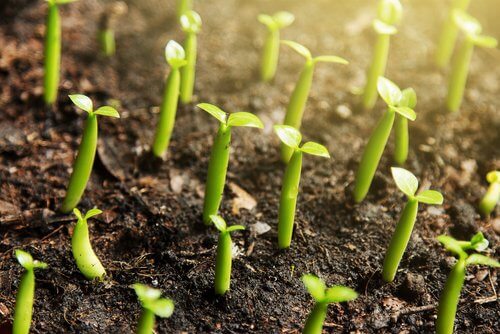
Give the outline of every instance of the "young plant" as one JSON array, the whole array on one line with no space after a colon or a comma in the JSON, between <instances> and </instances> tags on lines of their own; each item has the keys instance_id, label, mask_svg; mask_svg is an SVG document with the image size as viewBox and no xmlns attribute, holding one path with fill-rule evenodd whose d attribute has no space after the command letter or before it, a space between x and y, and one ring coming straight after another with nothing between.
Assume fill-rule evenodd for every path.
<instances>
[{"instance_id":1,"label":"young plant","mask_svg":"<svg viewBox=\"0 0 500 334\"><path fill-rule=\"evenodd\" d=\"M47 264L33 259L29 253L21 250L15 250L15 256L18 261L25 270L21 278L16 297L16 301L14 313L14 318L12 330L12 334L28 334L29 332L32 318L35 287L35 280L34 269L46 269Z\"/></svg>"},{"instance_id":2,"label":"young plant","mask_svg":"<svg viewBox=\"0 0 500 334\"><path fill-rule=\"evenodd\" d=\"M284 174L280 200L278 231L278 245L280 249L289 248L291 243L293 230L297 199L298 195L302 165L302 155L305 153L326 158L330 158L328 151L324 146L314 142L307 142L300 146L302 139L301 133L293 127L285 125L275 125L274 129L282 143L290 147L293 153L289 161Z\"/></svg>"},{"instance_id":3,"label":"young plant","mask_svg":"<svg viewBox=\"0 0 500 334\"><path fill-rule=\"evenodd\" d=\"M59 11L59 5L77 1L75 0L47 0L48 6L48 12L46 22L46 31L44 51L44 100L47 105L51 105L56 102L58 90L60 73L61 43L61 22Z\"/></svg>"},{"instance_id":4,"label":"young plant","mask_svg":"<svg viewBox=\"0 0 500 334\"><path fill-rule=\"evenodd\" d=\"M479 252L483 251L487 248L489 244L480 231L469 241L458 241L449 236L442 235L437 238L445 247L449 251L458 256L458 260L452 269L448 277L440 297L437 316L436 329L436 334L453 334L454 322L458 303L465 278L466 271L466 267L470 265L483 265L496 268L500 267L500 263L493 259L483 255L475 253L469 255L466 251L475 251Z\"/></svg>"},{"instance_id":5,"label":"young plant","mask_svg":"<svg viewBox=\"0 0 500 334\"><path fill-rule=\"evenodd\" d=\"M403 210L394 232L385 256L382 275L384 280L387 282L393 281L399 265L405 251L412 232L418 211L418 207L419 203L438 205L443 204L443 198L442 194L434 190L425 190L416 195L418 187L418 180L412 173L402 168L391 167L392 174L398 188L407 196L408 200Z\"/></svg>"},{"instance_id":6,"label":"young plant","mask_svg":"<svg viewBox=\"0 0 500 334\"><path fill-rule=\"evenodd\" d=\"M152 150L153 154L157 157L162 157L166 149L168 148L174 125L177 109L179 96L180 82L180 68L186 65L185 52L181 45L170 39L165 48L165 54L166 60L170 66L171 70L167 78L162 102L160 109L159 121L157 125Z\"/></svg>"},{"instance_id":7,"label":"young plant","mask_svg":"<svg viewBox=\"0 0 500 334\"><path fill-rule=\"evenodd\" d=\"M259 22L260 22L266 26L268 30L262 54L260 75L262 81L267 82L271 81L275 75L279 57L280 30L292 24L295 18L293 14L285 11L281 11L276 13L272 16L264 14L260 14L258 17Z\"/></svg>"},{"instance_id":8,"label":"young plant","mask_svg":"<svg viewBox=\"0 0 500 334\"><path fill-rule=\"evenodd\" d=\"M327 308L329 304L351 301L358 297L358 293L352 289L348 287L338 285L327 288L324 281L312 274L307 274L302 276L303 283L308 291L315 301L314 307L308 317L302 333L305 334L321 334L322 332L323 324L327 314Z\"/></svg>"},{"instance_id":9,"label":"young plant","mask_svg":"<svg viewBox=\"0 0 500 334\"><path fill-rule=\"evenodd\" d=\"M354 198L355 202L360 203L366 196L370 187L378 165L390 135L395 119L396 114L412 121L416 120L416 112L410 107L416 105L416 97L412 89L406 89L402 92L393 82L383 77L380 77L377 85L379 94L386 103L388 107L382 118L378 123L369 140L364 151L355 177ZM398 159L406 155L408 144L407 129L407 125L400 120L396 140L401 141L396 143L396 150Z\"/></svg>"},{"instance_id":10,"label":"young plant","mask_svg":"<svg viewBox=\"0 0 500 334\"><path fill-rule=\"evenodd\" d=\"M177 5L176 14L178 19L179 19L187 12L193 9L193 0L177 0Z\"/></svg>"},{"instance_id":11,"label":"young plant","mask_svg":"<svg viewBox=\"0 0 500 334\"><path fill-rule=\"evenodd\" d=\"M139 319L136 334L153 334L155 325L155 316L158 316L162 318L168 318L173 314L174 308L174 303L171 299L161 298L161 291L143 284L135 283L133 287L142 306L142 312Z\"/></svg>"},{"instance_id":12,"label":"young plant","mask_svg":"<svg viewBox=\"0 0 500 334\"><path fill-rule=\"evenodd\" d=\"M112 106L102 106L94 111L91 99L84 95L77 94L75 95L68 95L75 105L88 113L87 121L86 120L82 137L77 156L75 160L72 173L69 182L66 195L61 208L61 212L68 213L76 207L79 202L84 191L92 170L94 160L97 146L98 132L98 125L97 116L99 115L116 118L120 117L117 111Z\"/></svg>"},{"instance_id":13,"label":"young plant","mask_svg":"<svg viewBox=\"0 0 500 334\"><path fill-rule=\"evenodd\" d=\"M214 141L209 161L203 209L203 221L208 226L211 222L210 216L217 215L223 195L229 158L229 154L231 138L231 131L232 127L250 127L263 129L263 125L260 119L256 116L247 112L237 112L228 114L217 106L207 103L203 103L196 105L217 119L221 123Z\"/></svg>"},{"instance_id":14,"label":"young plant","mask_svg":"<svg viewBox=\"0 0 500 334\"><path fill-rule=\"evenodd\" d=\"M406 162L408 156L409 144L409 140L408 119L398 113L395 116L395 120L394 129L395 135L394 160L397 164L402 165ZM398 105L401 107L406 107L412 109L414 109L417 103L417 97L415 91L411 88L406 88L401 92L402 96L400 101Z\"/></svg>"},{"instance_id":15,"label":"young plant","mask_svg":"<svg viewBox=\"0 0 500 334\"><path fill-rule=\"evenodd\" d=\"M245 227L241 225L234 225L227 227L226 223L223 218L217 215L211 215L210 218L214 225L220 232L218 241L215 271L215 293L219 295L224 295L230 288L230 283L232 263L232 246L233 246L230 234L231 232L245 229Z\"/></svg>"},{"instance_id":16,"label":"young plant","mask_svg":"<svg viewBox=\"0 0 500 334\"><path fill-rule=\"evenodd\" d=\"M98 39L101 46L101 50L104 55L108 57L113 56L115 53L116 48L114 28L117 18L127 12L127 5L121 1L117 1L107 6L102 14L99 22Z\"/></svg>"},{"instance_id":17,"label":"young plant","mask_svg":"<svg viewBox=\"0 0 500 334\"><path fill-rule=\"evenodd\" d=\"M78 219L73 231L72 240L72 253L78 268L83 275L89 280L98 279L102 279L106 273L104 268L94 251L90 242L88 225L87 220L97 215L102 213L102 211L96 208L90 210L83 216L81 212L76 208L72 210L77 219Z\"/></svg>"},{"instance_id":18,"label":"young plant","mask_svg":"<svg viewBox=\"0 0 500 334\"><path fill-rule=\"evenodd\" d=\"M479 210L483 216L489 216L494 209L496 205L500 200L500 171L492 171L487 174L486 179L490 184L486 193L482 199L479 205Z\"/></svg>"},{"instance_id":19,"label":"young plant","mask_svg":"<svg viewBox=\"0 0 500 334\"><path fill-rule=\"evenodd\" d=\"M378 7L377 17L373 22L373 28L377 34L377 38L374 49L371 63L367 73L367 81L363 93L362 101L364 108L369 109L373 108L377 100L377 83L379 77L384 76L389 52L390 42L390 36L397 33L397 28L394 26L401 20L402 12L402 7L399 0L380 0Z\"/></svg>"},{"instance_id":20,"label":"young plant","mask_svg":"<svg viewBox=\"0 0 500 334\"><path fill-rule=\"evenodd\" d=\"M192 101L193 90L195 78L195 70L197 55L197 34L200 30L202 22L199 14L193 11L189 11L182 15L180 21L182 29L186 34L186 38L184 42L184 48L186 55L186 65L181 68L180 98L183 103L188 103Z\"/></svg>"},{"instance_id":21,"label":"young plant","mask_svg":"<svg viewBox=\"0 0 500 334\"><path fill-rule=\"evenodd\" d=\"M454 11L454 18L456 23L465 35L465 37L457 52L457 54L452 67L448 85L448 93L446 101L446 104L449 111L454 112L458 111L462 102L466 84L469 68L474 46L479 46L487 48L495 48L497 45L497 41L495 38L481 34L482 28L480 24L476 19L462 11Z\"/></svg>"},{"instance_id":22,"label":"young plant","mask_svg":"<svg viewBox=\"0 0 500 334\"><path fill-rule=\"evenodd\" d=\"M306 61L302 70L300 76L292 93L286 112L284 122L283 124L291 126L298 130L299 130L301 125L304 111L311 87L315 65L319 62L326 62L333 63L348 64L348 61L340 57L331 55L318 56L313 58L309 50L305 47L293 41L282 41L283 44L288 46L304 57ZM281 144L281 157L284 162L287 163L293 153L293 149L289 148L286 144Z\"/></svg>"}]
</instances>

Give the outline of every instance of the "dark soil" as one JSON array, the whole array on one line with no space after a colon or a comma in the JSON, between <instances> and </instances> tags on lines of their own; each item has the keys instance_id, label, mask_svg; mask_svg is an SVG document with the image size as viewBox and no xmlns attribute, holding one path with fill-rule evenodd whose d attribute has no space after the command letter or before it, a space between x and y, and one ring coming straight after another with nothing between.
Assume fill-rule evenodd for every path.
<instances>
[{"instance_id":1,"label":"dark soil","mask_svg":"<svg viewBox=\"0 0 500 334\"><path fill-rule=\"evenodd\" d=\"M350 195L355 171L365 142L383 110L382 102L370 113L358 109L359 97L349 92L363 83L374 37L370 25L374 5L367 1L231 0L197 1L196 6L204 21L199 46L196 100L215 103L230 111L245 110L257 113L266 124L265 130L237 129L234 134L227 187L221 213L230 224L245 224L247 231L233 235L239 254L234 261L231 291L226 297L213 296L214 259L217 236L215 229L206 229L201 222L202 197L211 143L217 125L214 119L190 105L180 108L168 158L156 168L144 168L153 131L167 67L162 52L167 39L183 40L182 33L175 22L173 0L129 1L129 13L119 21L116 57L107 61L97 54L96 27L104 3L94 0L83 1L63 6L63 54L60 102L52 111L45 108L42 99L44 17L47 6L41 1L8 1L0 5L0 253L0 332L8 334L21 268L13 257L13 249L24 248L51 267L38 273L32 333L133 333L141 308L130 285L138 281L160 288L177 303L173 317L158 321L158 333L299 333L313 302L299 281L303 273L315 273L331 284L345 284L360 292L360 298L350 303L330 306L325 332L362 333L432 333L438 298L454 259L435 241L438 234L449 233L458 238L467 238L480 229L491 242L490 256L499 257L500 212L498 208L489 220L479 217L476 206L486 188L485 172L500 167L500 106L499 99L500 53L496 50L475 50L463 109L455 115L447 114L442 105L446 91L446 75L429 65L445 7L434 1L404 1L405 19L393 41L387 75L402 87L413 86L418 93L418 119L411 124L411 154L406 166L419 177L422 187L441 190L445 196L444 206L421 206L413 236L394 283L383 284L380 273L383 255L405 200L390 177L392 142L383 158L369 197L360 205L353 205ZM291 10L298 19L282 36L308 45L314 54L334 53L352 61L349 66L322 64L317 68L303 126L304 137L326 144L333 156L331 160L305 157L295 236L290 251L276 250L276 220L283 165L279 162L278 140L272 133L272 124L280 122L303 59L283 47L276 81L271 85L259 83L257 71L264 29L256 20L257 13ZM84 115L73 107L66 95L77 92L88 94L99 104L120 102L121 120L101 119L98 157L80 209L86 210L97 205L105 213L90 222L92 242L109 273L105 283L87 282L78 271L71 257L70 240L74 217L58 213L81 134ZM484 267L470 267L456 321L456 333L499 333L498 272ZM471 12L483 21L485 33L500 35L496 0L473 1ZM269 224L271 231L257 236L255 224ZM251 211L239 207L253 203L239 188L243 189L258 202Z\"/></svg>"}]
</instances>

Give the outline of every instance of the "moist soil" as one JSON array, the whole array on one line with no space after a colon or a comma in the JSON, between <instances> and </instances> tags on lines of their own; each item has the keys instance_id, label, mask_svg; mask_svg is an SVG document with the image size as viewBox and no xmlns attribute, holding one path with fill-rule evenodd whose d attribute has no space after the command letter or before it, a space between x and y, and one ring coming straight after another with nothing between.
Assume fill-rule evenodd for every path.
<instances>
[{"instance_id":1,"label":"moist soil","mask_svg":"<svg viewBox=\"0 0 500 334\"><path fill-rule=\"evenodd\" d=\"M380 101L372 111L362 111L355 90L362 86L374 39L370 23L375 8L368 1L256 1L236 0L196 1L196 9L204 19L199 45L195 102L212 102L229 111L244 110L256 113L265 122L265 130L242 128L234 130L226 190L220 214L231 224L244 224L247 230L234 234L235 252L230 293L223 297L213 295L213 281L217 234L215 228L206 228L200 218L208 158L218 121L191 105L179 107L173 138L165 161L156 161L148 154L168 67L164 59L164 44L171 38L182 42L183 36L175 20L173 1L128 1L129 12L117 21L117 55L109 60L99 54L96 39L97 25L105 3L93 0L62 5L62 75L58 105L46 109L42 97L44 20L47 7L42 1L4 1L0 7L0 233L0 333L9 333L21 269L13 256L13 249L22 248L49 264L49 269L38 271L32 333L133 333L141 309L131 285L139 281L159 288L177 303L172 318L157 320L157 333L299 333L313 303L299 279L303 273L315 273L331 284L344 284L361 293L355 301L330 306L324 332L357 333L433 333L438 298L454 260L435 239L443 232L464 240L481 230L491 242L490 256L499 257L499 208L488 218L481 218L476 207L486 188L485 173L500 166L500 112L499 94L500 56L498 50L475 50L465 98L460 113L448 114L443 106L448 75L430 65L445 6L430 0L405 2L405 19L392 43L387 76L403 87L413 86L418 93L417 120L411 123L411 149L406 167L418 176L422 187L442 190L446 202L441 206L421 205L413 235L394 282L386 285L381 278L382 259L405 200L390 176L393 144L391 139L366 201L356 206L351 197L354 174L367 139L384 109ZM351 60L351 65L318 64L302 128L305 138L325 144L333 156L331 160L305 156L292 248L283 252L277 249L277 210L284 165L279 161L279 144L271 125L282 121L285 108L304 60L290 49L282 48L277 76L272 84L259 83L257 68L265 29L256 20L257 13L289 10L296 15L296 23L282 31L282 38L295 40L309 47L314 54L336 54ZM122 119L101 118L99 148L91 179L79 208L85 211L97 205L104 213L90 221L91 240L108 273L104 282L87 282L78 271L71 256L70 239L75 217L58 213L81 136L85 115L71 104L66 95L77 92L89 95L97 105L113 104L118 106ZM498 272L490 268L469 267L456 321L456 333L499 333ZM471 13L480 17L485 31L500 39L495 0L472 2Z\"/></svg>"}]
</instances>

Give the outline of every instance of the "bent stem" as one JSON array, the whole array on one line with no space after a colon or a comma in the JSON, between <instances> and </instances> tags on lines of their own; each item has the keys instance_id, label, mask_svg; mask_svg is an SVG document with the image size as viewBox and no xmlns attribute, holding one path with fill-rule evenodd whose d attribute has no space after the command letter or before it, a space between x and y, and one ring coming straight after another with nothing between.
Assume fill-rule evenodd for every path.
<instances>
[{"instance_id":1,"label":"bent stem","mask_svg":"<svg viewBox=\"0 0 500 334\"><path fill-rule=\"evenodd\" d=\"M59 84L61 49L61 26L59 10L58 6L55 2L49 1L48 13L46 23L46 32L44 52L44 100L47 105L51 105L56 102Z\"/></svg>"}]
</instances>

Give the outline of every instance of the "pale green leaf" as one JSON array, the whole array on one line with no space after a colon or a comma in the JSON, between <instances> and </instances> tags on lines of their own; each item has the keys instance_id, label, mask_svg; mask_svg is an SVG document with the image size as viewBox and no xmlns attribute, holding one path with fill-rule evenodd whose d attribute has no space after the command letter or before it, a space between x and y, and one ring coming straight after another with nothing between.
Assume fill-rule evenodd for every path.
<instances>
[{"instance_id":1,"label":"pale green leaf","mask_svg":"<svg viewBox=\"0 0 500 334\"><path fill-rule=\"evenodd\" d=\"M306 274L302 276L302 279L303 283L310 294L315 300L320 302L324 299L326 286L325 282L316 276L311 274Z\"/></svg>"},{"instance_id":2,"label":"pale green leaf","mask_svg":"<svg viewBox=\"0 0 500 334\"><path fill-rule=\"evenodd\" d=\"M389 106L390 109L404 117L412 121L414 121L415 120L417 116L415 111L412 109L408 107L404 107L402 106L398 107L394 106Z\"/></svg>"},{"instance_id":3,"label":"pale green leaf","mask_svg":"<svg viewBox=\"0 0 500 334\"><path fill-rule=\"evenodd\" d=\"M138 283L134 283L133 287L139 299L143 304L151 301L156 300L161 297L161 290L153 288L150 287L144 284Z\"/></svg>"},{"instance_id":4,"label":"pale green leaf","mask_svg":"<svg viewBox=\"0 0 500 334\"><path fill-rule=\"evenodd\" d=\"M479 265L484 265L496 268L500 267L500 263L494 259L480 254L472 254L467 258L466 263L468 265L474 264Z\"/></svg>"},{"instance_id":5,"label":"pale green leaf","mask_svg":"<svg viewBox=\"0 0 500 334\"><path fill-rule=\"evenodd\" d=\"M372 24L374 29L378 34L387 35L392 35L396 34L398 30L395 26L388 24L378 19L375 19Z\"/></svg>"},{"instance_id":6,"label":"pale green leaf","mask_svg":"<svg viewBox=\"0 0 500 334\"><path fill-rule=\"evenodd\" d=\"M74 208L73 210L73 214L80 220L83 220L84 219L82 214L78 208Z\"/></svg>"},{"instance_id":7,"label":"pale green leaf","mask_svg":"<svg viewBox=\"0 0 500 334\"><path fill-rule=\"evenodd\" d=\"M470 35L476 35L481 33L482 29L481 25L478 20L462 10L456 9L453 13L453 18L456 24L465 34Z\"/></svg>"},{"instance_id":8,"label":"pale green leaf","mask_svg":"<svg viewBox=\"0 0 500 334\"><path fill-rule=\"evenodd\" d=\"M285 11L281 11L276 13L272 16L273 20L276 24L279 29L286 27L290 25L294 22L295 18L293 14L289 12Z\"/></svg>"},{"instance_id":9,"label":"pale green leaf","mask_svg":"<svg viewBox=\"0 0 500 334\"><path fill-rule=\"evenodd\" d=\"M298 53L304 57L308 60L312 59L312 56L309 50L304 46L296 42L288 40L282 40L281 43L288 46Z\"/></svg>"},{"instance_id":10,"label":"pale green leaf","mask_svg":"<svg viewBox=\"0 0 500 334\"><path fill-rule=\"evenodd\" d=\"M47 263L36 260L34 260L32 266L33 269L46 269L48 267Z\"/></svg>"},{"instance_id":11,"label":"pale green leaf","mask_svg":"<svg viewBox=\"0 0 500 334\"><path fill-rule=\"evenodd\" d=\"M259 14L257 18L259 22L267 26L269 30L274 30L278 28L278 26L277 24L271 16L266 14Z\"/></svg>"},{"instance_id":12,"label":"pale green leaf","mask_svg":"<svg viewBox=\"0 0 500 334\"><path fill-rule=\"evenodd\" d=\"M326 147L318 143L313 142L309 141L302 145L300 149L302 152L313 155L328 158L330 158L330 155Z\"/></svg>"},{"instance_id":13,"label":"pale green leaf","mask_svg":"<svg viewBox=\"0 0 500 334\"><path fill-rule=\"evenodd\" d=\"M27 270L31 270L33 267L33 261L34 263L32 256L27 252L19 249L15 251L15 256L17 259L20 265Z\"/></svg>"},{"instance_id":14,"label":"pale green leaf","mask_svg":"<svg viewBox=\"0 0 500 334\"><path fill-rule=\"evenodd\" d=\"M302 136L298 130L293 127L286 125L275 125L274 128L275 132L283 143L288 146L292 148L298 148L301 142L302 138Z\"/></svg>"},{"instance_id":15,"label":"pale green leaf","mask_svg":"<svg viewBox=\"0 0 500 334\"><path fill-rule=\"evenodd\" d=\"M166 318L170 317L173 313L174 309L174 303L171 299L161 298L162 299L153 300L145 303L144 307L152 312L157 316L161 317L162 318Z\"/></svg>"},{"instance_id":16,"label":"pale green leaf","mask_svg":"<svg viewBox=\"0 0 500 334\"><path fill-rule=\"evenodd\" d=\"M486 179L489 183L493 183L497 182L500 183L500 171L491 171L486 175Z\"/></svg>"},{"instance_id":17,"label":"pale green leaf","mask_svg":"<svg viewBox=\"0 0 500 334\"><path fill-rule=\"evenodd\" d=\"M461 257L465 257L466 255L460 244L460 242L452 237L444 235L442 235L436 238L442 244L443 244L446 249L451 252Z\"/></svg>"},{"instance_id":18,"label":"pale green leaf","mask_svg":"<svg viewBox=\"0 0 500 334\"><path fill-rule=\"evenodd\" d=\"M180 44L173 40L170 40L167 44L165 48L165 56L167 61L172 67L177 68L182 66L182 64L185 64L185 52L183 48Z\"/></svg>"},{"instance_id":19,"label":"pale green leaf","mask_svg":"<svg viewBox=\"0 0 500 334\"><path fill-rule=\"evenodd\" d=\"M379 77L377 82L377 86L378 92L387 105L392 106L396 106L400 101L402 97L401 91L397 85L388 79L384 77Z\"/></svg>"},{"instance_id":20,"label":"pale green leaf","mask_svg":"<svg viewBox=\"0 0 500 334\"><path fill-rule=\"evenodd\" d=\"M120 116L117 110L114 108L110 106L103 106L99 108L94 112L94 113L98 115L107 116L107 117L120 118Z\"/></svg>"},{"instance_id":21,"label":"pale green leaf","mask_svg":"<svg viewBox=\"0 0 500 334\"><path fill-rule=\"evenodd\" d=\"M93 111L93 104L91 99L84 95L80 94L72 94L74 95L69 95L69 97L74 104L78 107L87 112L90 113Z\"/></svg>"},{"instance_id":22,"label":"pale green leaf","mask_svg":"<svg viewBox=\"0 0 500 334\"><path fill-rule=\"evenodd\" d=\"M210 218L211 220L214 224L217 229L221 232L225 232L226 230L226 223L223 218L218 215L210 215Z\"/></svg>"},{"instance_id":23,"label":"pale green leaf","mask_svg":"<svg viewBox=\"0 0 500 334\"><path fill-rule=\"evenodd\" d=\"M485 238L482 232L478 232L472 237L470 242L471 244L471 248L475 250L480 252L483 251L487 249L489 245L489 241Z\"/></svg>"},{"instance_id":24,"label":"pale green leaf","mask_svg":"<svg viewBox=\"0 0 500 334\"><path fill-rule=\"evenodd\" d=\"M416 196L416 198L419 202L427 204L441 205L442 204L444 200L443 196L440 192L433 190L424 190Z\"/></svg>"},{"instance_id":25,"label":"pale green leaf","mask_svg":"<svg viewBox=\"0 0 500 334\"><path fill-rule=\"evenodd\" d=\"M418 181L416 177L409 171L403 168L397 167L391 167L392 176L398 188L405 194L409 197L413 197L418 188Z\"/></svg>"},{"instance_id":26,"label":"pale green leaf","mask_svg":"<svg viewBox=\"0 0 500 334\"><path fill-rule=\"evenodd\" d=\"M240 225L231 225L233 226L229 226L226 230L226 232L231 232L240 230L244 230L245 228L244 226Z\"/></svg>"},{"instance_id":27,"label":"pale green leaf","mask_svg":"<svg viewBox=\"0 0 500 334\"><path fill-rule=\"evenodd\" d=\"M315 63L318 62L325 62L334 63L345 64L345 65L350 63L345 59L344 58L332 55L322 55L324 56L320 56L316 57L313 59Z\"/></svg>"},{"instance_id":28,"label":"pale green leaf","mask_svg":"<svg viewBox=\"0 0 500 334\"><path fill-rule=\"evenodd\" d=\"M216 106L208 103L201 103L196 105L198 107L205 111L214 117L222 123L226 123L227 118L227 114L223 110Z\"/></svg>"},{"instance_id":29,"label":"pale green leaf","mask_svg":"<svg viewBox=\"0 0 500 334\"><path fill-rule=\"evenodd\" d=\"M190 10L181 16L180 21L182 30L186 32L194 33L198 33L200 30L202 23L202 21L200 15L196 12L192 10Z\"/></svg>"},{"instance_id":30,"label":"pale green leaf","mask_svg":"<svg viewBox=\"0 0 500 334\"><path fill-rule=\"evenodd\" d=\"M352 289L348 287L342 286L332 286L326 290L325 299L324 297L324 302L329 303L337 303L350 301L355 299L358 297L358 293Z\"/></svg>"},{"instance_id":31,"label":"pale green leaf","mask_svg":"<svg viewBox=\"0 0 500 334\"><path fill-rule=\"evenodd\" d=\"M102 213L102 210L95 208L93 208L89 210L85 215L85 219L90 219L90 218L100 214Z\"/></svg>"},{"instance_id":32,"label":"pale green leaf","mask_svg":"<svg viewBox=\"0 0 500 334\"><path fill-rule=\"evenodd\" d=\"M417 98L415 90L412 88L407 88L402 91L402 95L401 99L399 103L399 106L403 107L407 107L413 109L414 109L417 103Z\"/></svg>"},{"instance_id":33,"label":"pale green leaf","mask_svg":"<svg viewBox=\"0 0 500 334\"><path fill-rule=\"evenodd\" d=\"M255 115L251 113L247 112L236 112L230 114L227 123L228 126L233 127L253 127L262 129L264 126L261 120Z\"/></svg>"},{"instance_id":34,"label":"pale green leaf","mask_svg":"<svg viewBox=\"0 0 500 334\"><path fill-rule=\"evenodd\" d=\"M475 45L480 46L486 48L496 48L498 44L498 41L493 37L484 35L480 35L478 36L474 36L472 39Z\"/></svg>"}]
</instances>

